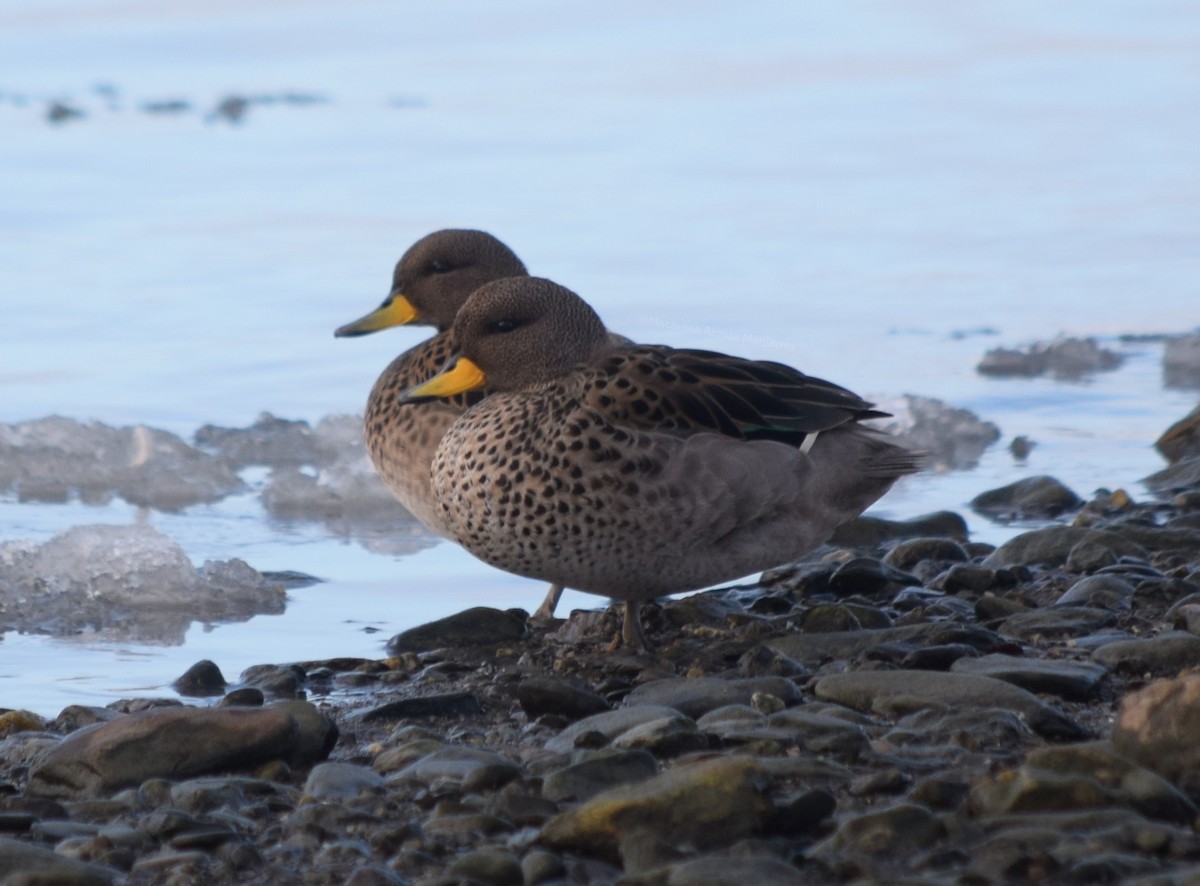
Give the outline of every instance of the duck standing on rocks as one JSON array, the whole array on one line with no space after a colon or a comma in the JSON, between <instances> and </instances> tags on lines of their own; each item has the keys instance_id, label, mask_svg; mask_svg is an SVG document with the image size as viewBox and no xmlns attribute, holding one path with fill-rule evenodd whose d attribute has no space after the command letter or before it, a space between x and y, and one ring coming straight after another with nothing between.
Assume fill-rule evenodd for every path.
<instances>
[{"instance_id":1,"label":"duck standing on rocks","mask_svg":"<svg viewBox=\"0 0 1200 886\"><path fill-rule=\"evenodd\" d=\"M443 537L452 537L435 506L430 484L430 465L441 437L470 405L484 398L484 391L476 391L401 408L398 399L404 391L438 373L457 350L450 332L455 315L473 291L490 280L527 275L526 267L507 245L484 231L446 228L421 238L403 254L395 267L391 292L378 309L334 331L337 337L361 336L399 325L433 325L438 333L396 357L374 384L367 403L364 426L366 444L375 469L401 504L420 522ZM562 589L552 586L536 615L547 618L552 616Z\"/></svg>"},{"instance_id":2,"label":"duck standing on rocks","mask_svg":"<svg viewBox=\"0 0 1200 886\"><path fill-rule=\"evenodd\" d=\"M921 456L861 422L886 415L850 391L781 364L657 345L614 344L597 314L576 294L547 280L525 276L482 285L464 304L452 327L461 355L438 375L403 395L405 408L487 387L491 395L468 410L445 432L433 461L433 493L449 535L483 561L507 571L626 601L623 635L626 644L645 650L637 602L713 585L793 560L823 543L838 526L855 517L883 495L899 477L919 470Z\"/></svg>"}]
</instances>

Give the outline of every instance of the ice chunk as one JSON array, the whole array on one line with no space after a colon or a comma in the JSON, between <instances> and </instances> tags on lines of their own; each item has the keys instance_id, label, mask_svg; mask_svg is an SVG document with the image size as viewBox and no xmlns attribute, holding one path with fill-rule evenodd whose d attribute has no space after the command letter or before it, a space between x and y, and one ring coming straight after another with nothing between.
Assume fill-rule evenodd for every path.
<instances>
[{"instance_id":1,"label":"ice chunk","mask_svg":"<svg viewBox=\"0 0 1200 886\"><path fill-rule=\"evenodd\" d=\"M346 415L327 416L313 428L306 421L282 419L264 411L252 426L244 428L231 428L209 425L202 426L193 437L197 446L212 451L239 466L260 465L271 467L325 466L366 454L361 417Z\"/></svg>"},{"instance_id":2,"label":"ice chunk","mask_svg":"<svg viewBox=\"0 0 1200 886\"><path fill-rule=\"evenodd\" d=\"M1164 384L1168 387L1188 389L1193 388L1200 388L1200 333L1180 336L1167 339L1164 348Z\"/></svg>"},{"instance_id":3,"label":"ice chunk","mask_svg":"<svg viewBox=\"0 0 1200 886\"><path fill-rule=\"evenodd\" d=\"M1124 359L1122 355L1101 347L1094 338L1081 338L1059 337L1048 343L1039 342L1022 349L997 348L987 351L977 367L977 372L984 375L1032 377L1048 374L1061 379L1077 379L1089 374L1119 367Z\"/></svg>"},{"instance_id":4,"label":"ice chunk","mask_svg":"<svg viewBox=\"0 0 1200 886\"><path fill-rule=\"evenodd\" d=\"M67 634L90 631L148 642L180 642L191 621L245 620L259 613L282 613L286 597L282 585L269 580L240 560L210 562L198 571L175 541L147 524L125 526L101 525L76 526L40 545L25 541L0 543L0 606L5 626L19 630Z\"/></svg>"},{"instance_id":5,"label":"ice chunk","mask_svg":"<svg viewBox=\"0 0 1200 886\"><path fill-rule=\"evenodd\" d=\"M143 426L116 428L97 422L81 422L56 416L15 424L0 424L0 493L15 491L22 500L65 501L76 495L88 503L105 503L116 495L133 504L165 510L175 510L199 503L211 502L245 489L230 462L201 452L171 433Z\"/></svg>"},{"instance_id":6,"label":"ice chunk","mask_svg":"<svg viewBox=\"0 0 1200 886\"><path fill-rule=\"evenodd\" d=\"M899 399L880 401L877 405L884 410L893 414L893 418L880 422L879 426L900 436L907 444L930 454L928 467L933 470L944 471L970 468L975 466L986 449L1000 438L1000 430L994 423L982 420L969 410L951 406L940 400L912 395L905 395Z\"/></svg>"},{"instance_id":7,"label":"ice chunk","mask_svg":"<svg viewBox=\"0 0 1200 886\"><path fill-rule=\"evenodd\" d=\"M206 425L197 430L193 439L197 446L215 452L239 466L258 465L278 466L320 464L326 460L324 454L320 452L316 436L306 421L281 419L263 411L254 424L246 428L234 428Z\"/></svg>"}]
</instances>

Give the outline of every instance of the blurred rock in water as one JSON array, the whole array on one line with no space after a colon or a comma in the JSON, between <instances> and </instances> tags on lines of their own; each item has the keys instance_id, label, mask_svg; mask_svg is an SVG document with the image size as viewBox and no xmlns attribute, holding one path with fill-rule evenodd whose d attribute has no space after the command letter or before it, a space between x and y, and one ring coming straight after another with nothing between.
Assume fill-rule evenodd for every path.
<instances>
[{"instance_id":1,"label":"blurred rock in water","mask_svg":"<svg viewBox=\"0 0 1200 886\"><path fill-rule=\"evenodd\" d=\"M902 437L907 444L930 453L928 468L937 471L959 470L974 467L985 450L1001 437L1000 429L993 423L983 420L968 410L951 406L938 399L909 395L905 395L897 399L880 400L876 403L880 409L892 413L893 417L881 423L883 428Z\"/></svg>"}]
</instances>

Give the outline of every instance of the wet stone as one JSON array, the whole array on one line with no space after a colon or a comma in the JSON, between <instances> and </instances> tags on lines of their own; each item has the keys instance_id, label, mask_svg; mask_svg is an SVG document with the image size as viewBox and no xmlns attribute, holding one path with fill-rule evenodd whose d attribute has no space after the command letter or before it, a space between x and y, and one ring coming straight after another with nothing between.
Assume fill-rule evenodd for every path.
<instances>
[{"instance_id":1,"label":"wet stone","mask_svg":"<svg viewBox=\"0 0 1200 886\"><path fill-rule=\"evenodd\" d=\"M726 846L763 828L773 809L760 788L765 773L752 758L734 756L678 767L646 781L633 785L615 788L555 817L543 827L540 838L543 845L614 857L622 840L633 833L645 832L666 843L703 849Z\"/></svg>"},{"instance_id":2,"label":"wet stone","mask_svg":"<svg viewBox=\"0 0 1200 886\"><path fill-rule=\"evenodd\" d=\"M1192 457L1200 456L1200 405L1170 427L1155 441L1155 447L1169 462L1173 463Z\"/></svg>"},{"instance_id":3,"label":"wet stone","mask_svg":"<svg viewBox=\"0 0 1200 886\"><path fill-rule=\"evenodd\" d=\"M447 872L450 876L462 878L472 883L488 884L486 886L522 886L524 878L520 860L510 852L498 849L483 848L470 851L460 857L451 864Z\"/></svg>"},{"instance_id":4,"label":"wet stone","mask_svg":"<svg viewBox=\"0 0 1200 886\"><path fill-rule=\"evenodd\" d=\"M1077 495L1055 478L1047 476L1034 476L980 494L971 501L972 508L995 519L1005 520L1051 518L1080 507L1084 503Z\"/></svg>"},{"instance_id":5,"label":"wet stone","mask_svg":"<svg viewBox=\"0 0 1200 886\"><path fill-rule=\"evenodd\" d=\"M1004 708L1020 713L1034 730L1048 737L1082 737L1084 731L1064 714L1051 708L1028 691L990 677L938 672L892 671L861 671L819 678L812 689L818 698L837 702L861 711L905 711L931 707L970 708Z\"/></svg>"},{"instance_id":6,"label":"wet stone","mask_svg":"<svg viewBox=\"0 0 1200 886\"><path fill-rule=\"evenodd\" d=\"M561 880L566 871L565 865L559 855L542 849L534 849L526 854L521 861L521 868L525 883L534 886L553 881Z\"/></svg>"},{"instance_id":7,"label":"wet stone","mask_svg":"<svg viewBox=\"0 0 1200 886\"><path fill-rule=\"evenodd\" d=\"M872 856L906 856L928 847L944 835L945 827L938 816L926 808L912 803L902 802L890 807L848 818L841 823L833 835L814 848L813 853L819 857L834 852Z\"/></svg>"},{"instance_id":8,"label":"wet stone","mask_svg":"<svg viewBox=\"0 0 1200 886\"><path fill-rule=\"evenodd\" d=\"M1152 637L1114 641L1100 646L1092 652L1092 660L1120 673L1161 675L1177 672L1186 668L1200 666L1200 637L1188 632L1172 631Z\"/></svg>"},{"instance_id":9,"label":"wet stone","mask_svg":"<svg viewBox=\"0 0 1200 886\"><path fill-rule=\"evenodd\" d=\"M869 596L897 589L904 586L919 583L915 577L882 561L872 558L859 557L850 560L837 567L829 578L828 587L831 592L840 596L860 595Z\"/></svg>"},{"instance_id":10,"label":"wet stone","mask_svg":"<svg viewBox=\"0 0 1200 886\"><path fill-rule=\"evenodd\" d=\"M969 804L976 816L990 816L1105 808L1111 806L1131 806L1144 814L1181 822L1193 820L1196 807L1163 778L1118 755L1104 742L1032 752L1024 765L983 779L972 788Z\"/></svg>"},{"instance_id":11,"label":"wet stone","mask_svg":"<svg viewBox=\"0 0 1200 886\"><path fill-rule=\"evenodd\" d=\"M365 722L391 721L418 718L468 716L480 714L482 710L478 698L472 693L451 693L447 694L402 699L373 708L363 713L361 719Z\"/></svg>"},{"instance_id":12,"label":"wet stone","mask_svg":"<svg viewBox=\"0 0 1200 886\"><path fill-rule=\"evenodd\" d=\"M641 782L658 774L658 765L653 755L643 750L591 752L583 759L548 773L544 778L542 792L545 798L558 802L569 800L587 800L599 793L619 785Z\"/></svg>"},{"instance_id":13,"label":"wet stone","mask_svg":"<svg viewBox=\"0 0 1200 886\"><path fill-rule=\"evenodd\" d=\"M183 696L202 697L223 694L226 685L226 681L218 666L210 660L203 660L193 665L171 685Z\"/></svg>"},{"instance_id":14,"label":"wet stone","mask_svg":"<svg viewBox=\"0 0 1200 886\"><path fill-rule=\"evenodd\" d=\"M1174 679L1158 681L1123 697L1112 731L1112 744L1118 752L1159 773L1193 797L1200 797L1200 699L1200 674L1188 674Z\"/></svg>"},{"instance_id":15,"label":"wet stone","mask_svg":"<svg viewBox=\"0 0 1200 886\"><path fill-rule=\"evenodd\" d=\"M830 541L834 545L849 547L867 547L898 539L925 537L945 537L964 540L969 534L967 524L961 515L951 511L939 511L907 520L895 521L875 517L861 516L844 524L836 530Z\"/></svg>"},{"instance_id":16,"label":"wet stone","mask_svg":"<svg viewBox=\"0 0 1200 886\"><path fill-rule=\"evenodd\" d=\"M1114 532L1070 526L1052 526L1023 533L1005 542L983 561L982 566L995 569L1036 564L1047 566L1062 566L1065 562L1076 544L1087 543L1105 548L1118 558L1125 556L1144 558L1146 553L1144 548Z\"/></svg>"},{"instance_id":17,"label":"wet stone","mask_svg":"<svg viewBox=\"0 0 1200 886\"><path fill-rule=\"evenodd\" d=\"M265 696L261 689L254 687L243 687L227 693L218 704L224 707L261 707L265 702Z\"/></svg>"},{"instance_id":18,"label":"wet stone","mask_svg":"<svg viewBox=\"0 0 1200 886\"><path fill-rule=\"evenodd\" d=\"M304 796L312 799L331 802L351 800L364 793L377 791L383 787L383 778L370 767L342 762L333 761L317 764L310 772L304 786Z\"/></svg>"},{"instance_id":19,"label":"wet stone","mask_svg":"<svg viewBox=\"0 0 1200 886\"><path fill-rule=\"evenodd\" d=\"M67 705L48 726L53 731L65 734L72 732L85 726L89 726L118 719L122 716L119 712L103 707L79 705Z\"/></svg>"},{"instance_id":20,"label":"wet stone","mask_svg":"<svg viewBox=\"0 0 1200 886\"><path fill-rule=\"evenodd\" d=\"M464 790L495 789L522 775L521 766L494 752L459 746L446 746L426 755L389 777L389 781L397 780L418 782L428 786L438 782L448 782L461 785Z\"/></svg>"},{"instance_id":21,"label":"wet stone","mask_svg":"<svg viewBox=\"0 0 1200 886\"><path fill-rule=\"evenodd\" d=\"M755 855L706 855L676 864L671 869L666 881L666 886L745 886L750 883L759 886L804 886L813 882L795 867L780 859L769 856Z\"/></svg>"},{"instance_id":22,"label":"wet stone","mask_svg":"<svg viewBox=\"0 0 1200 886\"><path fill-rule=\"evenodd\" d=\"M1114 575L1090 575L1076 582L1056 600L1054 605L1078 605L1104 608L1116 610L1129 608L1134 589L1130 583Z\"/></svg>"},{"instance_id":23,"label":"wet stone","mask_svg":"<svg viewBox=\"0 0 1200 886\"><path fill-rule=\"evenodd\" d=\"M652 704L635 704L591 716L572 724L547 741L545 746L547 750L555 752L569 752L575 748L578 740L592 734L599 735L602 742L607 743L619 735L643 723L680 716L681 712L674 708Z\"/></svg>"},{"instance_id":24,"label":"wet stone","mask_svg":"<svg viewBox=\"0 0 1200 886\"><path fill-rule=\"evenodd\" d=\"M965 644L942 644L915 649L906 653L899 661L900 667L913 670L936 670L941 671L950 670L955 663L965 658L972 658L979 655L978 649Z\"/></svg>"},{"instance_id":25,"label":"wet stone","mask_svg":"<svg viewBox=\"0 0 1200 886\"><path fill-rule=\"evenodd\" d=\"M242 682L261 691L266 695L281 698L295 698L301 690L306 679L304 669L296 665L260 665L248 668L240 674Z\"/></svg>"},{"instance_id":26,"label":"wet stone","mask_svg":"<svg viewBox=\"0 0 1200 886\"><path fill-rule=\"evenodd\" d=\"M1035 693L1052 695L1072 701L1083 701L1096 697L1107 669L1097 664L1056 659L1029 658L998 654L990 654L975 658L965 658L957 661L951 669L955 673L982 675L999 679Z\"/></svg>"},{"instance_id":27,"label":"wet stone","mask_svg":"<svg viewBox=\"0 0 1200 886\"><path fill-rule=\"evenodd\" d=\"M58 886L110 886L118 881L118 872L100 865L74 860L47 848L5 837L0 837L0 882L19 884L54 884Z\"/></svg>"},{"instance_id":28,"label":"wet stone","mask_svg":"<svg viewBox=\"0 0 1200 886\"><path fill-rule=\"evenodd\" d=\"M1181 493L1193 490L1200 485L1200 456L1191 456L1147 476L1142 481L1150 490L1161 495Z\"/></svg>"},{"instance_id":29,"label":"wet stone","mask_svg":"<svg viewBox=\"0 0 1200 886\"><path fill-rule=\"evenodd\" d=\"M1035 737L1021 716L1010 710L994 708L972 708L963 710L936 708L927 708L901 717L894 728L885 735L885 740L896 746L947 746L946 760L958 757L957 748L993 754L1010 753L1015 749L1033 744Z\"/></svg>"},{"instance_id":30,"label":"wet stone","mask_svg":"<svg viewBox=\"0 0 1200 886\"><path fill-rule=\"evenodd\" d=\"M1037 609L1012 615L998 627L998 632L1005 636L1030 641L1040 638L1058 638L1082 636L1112 625L1116 623L1116 617L1111 611L1087 606L1066 605Z\"/></svg>"},{"instance_id":31,"label":"wet stone","mask_svg":"<svg viewBox=\"0 0 1200 886\"><path fill-rule=\"evenodd\" d=\"M29 791L46 796L94 795L119 787L136 785L155 776L184 777L218 771L245 769L275 759L315 762L321 752L327 752L324 739L314 748L301 724L289 710L274 707L258 709L204 709L178 707L154 709L76 731L51 750L31 775ZM332 725L314 710L313 726Z\"/></svg>"},{"instance_id":32,"label":"wet stone","mask_svg":"<svg viewBox=\"0 0 1200 886\"><path fill-rule=\"evenodd\" d=\"M609 710L610 706L604 698L591 691L553 677L532 677L524 680L517 686L517 698L526 715L532 719L548 714L560 715L571 721Z\"/></svg>"},{"instance_id":33,"label":"wet stone","mask_svg":"<svg viewBox=\"0 0 1200 886\"><path fill-rule=\"evenodd\" d=\"M803 752L814 754L828 754L840 759L855 759L868 748L868 739L862 727L855 723L825 714L809 712L801 708L778 713L768 718L767 725L783 734Z\"/></svg>"},{"instance_id":34,"label":"wet stone","mask_svg":"<svg viewBox=\"0 0 1200 886\"><path fill-rule=\"evenodd\" d=\"M932 538L917 538L900 542L884 558L885 563L903 572L908 572L924 561L964 563L970 559L962 546L951 538L934 537Z\"/></svg>"},{"instance_id":35,"label":"wet stone","mask_svg":"<svg viewBox=\"0 0 1200 886\"><path fill-rule=\"evenodd\" d=\"M674 716L639 724L617 736L611 743L614 748L634 750L645 750L661 758L676 756L685 753L708 749L708 738L698 730L696 724L690 717Z\"/></svg>"},{"instance_id":36,"label":"wet stone","mask_svg":"<svg viewBox=\"0 0 1200 886\"><path fill-rule=\"evenodd\" d=\"M994 587L997 583L996 571L985 567L962 563L956 564L937 576L930 584L931 587L942 590L948 593L955 593L961 591L981 592Z\"/></svg>"},{"instance_id":37,"label":"wet stone","mask_svg":"<svg viewBox=\"0 0 1200 886\"><path fill-rule=\"evenodd\" d=\"M447 647L491 645L516 642L525 637L527 614L519 610L502 611L487 607L475 607L439 620L415 627L398 634L388 642L389 653L394 655L406 652L420 652Z\"/></svg>"},{"instance_id":38,"label":"wet stone","mask_svg":"<svg viewBox=\"0 0 1200 886\"><path fill-rule=\"evenodd\" d=\"M802 630L806 633L830 633L861 630L863 626L857 617L848 607L838 604L820 604L813 607L805 613L801 621Z\"/></svg>"},{"instance_id":39,"label":"wet stone","mask_svg":"<svg viewBox=\"0 0 1200 886\"><path fill-rule=\"evenodd\" d=\"M1112 549L1098 542L1086 541L1081 541L1070 548L1064 567L1068 572L1082 574L1091 574L1114 565L1118 562L1118 556Z\"/></svg>"},{"instance_id":40,"label":"wet stone","mask_svg":"<svg viewBox=\"0 0 1200 886\"><path fill-rule=\"evenodd\" d=\"M756 693L768 693L790 705L800 704L800 691L793 682L783 677L747 677L740 680L721 680L715 677L697 677L690 680L672 678L645 683L633 690L624 700L625 708L640 705L655 705L672 708L688 717L697 717L727 705L748 705Z\"/></svg>"}]
</instances>

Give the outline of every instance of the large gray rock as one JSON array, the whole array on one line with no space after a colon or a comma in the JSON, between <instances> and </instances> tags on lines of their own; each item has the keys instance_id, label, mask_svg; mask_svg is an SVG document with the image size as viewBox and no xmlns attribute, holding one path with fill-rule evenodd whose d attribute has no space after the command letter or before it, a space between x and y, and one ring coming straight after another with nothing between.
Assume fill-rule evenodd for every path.
<instances>
[{"instance_id":1,"label":"large gray rock","mask_svg":"<svg viewBox=\"0 0 1200 886\"><path fill-rule=\"evenodd\" d=\"M979 494L971 502L971 506L979 512L995 518L1008 520L1053 517L1082 506L1083 500L1058 480L1050 476L1040 475L1022 479L1011 484Z\"/></svg>"},{"instance_id":2,"label":"large gray rock","mask_svg":"<svg viewBox=\"0 0 1200 886\"><path fill-rule=\"evenodd\" d=\"M1085 543L1103 546L1118 556L1144 557L1146 552L1138 545L1113 532L1105 530L1066 526L1051 526L1023 533L1007 541L988 556L981 564L990 569L1037 564L1047 566L1060 566L1064 564L1076 544Z\"/></svg>"},{"instance_id":3,"label":"large gray rock","mask_svg":"<svg viewBox=\"0 0 1200 886\"><path fill-rule=\"evenodd\" d=\"M700 849L723 847L763 829L774 807L763 792L768 780L764 769L751 757L731 756L680 767L638 784L615 788L553 818L542 828L540 839L545 845L614 857L623 839L642 832L677 848Z\"/></svg>"},{"instance_id":4,"label":"large gray rock","mask_svg":"<svg viewBox=\"0 0 1200 886\"><path fill-rule=\"evenodd\" d=\"M405 652L422 652L444 647L486 645L515 642L520 640L526 635L526 614L517 610L503 611L487 607L474 607L459 613L403 631L388 642L388 651L394 654Z\"/></svg>"},{"instance_id":5,"label":"large gray rock","mask_svg":"<svg viewBox=\"0 0 1200 886\"><path fill-rule=\"evenodd\" d=\"M1117 751L1155 771L1183 789L1193 798L1200 797L1200 674L1187 674L1173 679L1158 681L1124 697L1112 730L1112 742Z\"/></svg>"},{"instance_id":6,"label":"large gray rock","mask_svg":"<svg viewBox=\"0 0 1200 886\"><path fill-rule=\"evenodd\" d=\"M680 717L680 712L674 708L658 705L633 705L594 715L574 723L546 742L546 749L555 752L568 752L575 748L578 740L592 733L597 734L606 743L632 728L651 721Z\"/></svg>"},{"instance_id":7,"label":"large gray rock","mask_svg":"<svg viewBox=\"0 0 1200 886\"><path fill-rule=\"evenodd\" d=\"M620 785L641 782L658 775L658 765L653 755L644 750L602 751L587 756L583 759L548 773L543 779L542 796L559 803L565 800L586 800L602 792Z\"/></svg>"},{"instance_id":8,"label":"large gray rock","mask_svg":"<svg viewBox=\"0 0 1200 886\"><path fill-rule=\"evenodd\" d=\"M60 854L48 848L0 836L0 883L27 884L35 886L108 886L118 881L118 872L103 866L79 861Z\"/></svg>"},{"instance_id":9,"label":"large gray rock","mask_svg":"<svg viewBox=\"0 0 1200 886\"><path fill-rule=\"evenodd\" d=\"M958 708L999 708L1012 710L1022 715L1033 730L1046 737L1063 738L1083 738L1084 730L1063 714L1047 705L1030 692L991 677L941 672L908 670L904 671L863 671L825 676L816 681L813 692L818 698L836 702L861 711L904 711L935 707Z\"/></svg>"},{"instance_id":10,"label":"large gray rock","mask_svg":"<svg viewBox=\"0 0 1200 886\"><path fill-rule=\"evenodd\" d=\"M1029 658L999 654L991 654L973 658L959 658L951 667L951 673L973 674L996 678L1035 693L1055 695L1068 700L1088 700L1098 693L1101 682L1107 672L1106 668L1096 664L1055 659Z\"/></svg>"},{"instance_id":11,"label":"large gray rock","mask_svg":"<svg viewBox=\"0 0 1200 886\"><path fill-rule=\"evenodd\" d=\"M1200 636L1186 631L1170 631L1154 637L1120 640L1102 645L1095 649L1092 655L1094 661L1114 670L1136 674L1146 673L1164 675L1200 665Z\"/></svg>"},{"instance_id":12,"label":"large gray rock","mask_svg":"<svg viewBox=\"0 0 1200 886\"><path fill-rule=\"evenodd\" d=\"M749 704L756 693L766 693L778 697L787 705L798 704L803 697L794 682L781 677L765 676L726 680L714 677L682 678L670 678L648 682L634 688L625 699L625 706L644 705L658 705L672 708L694 719L720 707L732 704Z\"/></svg>"},{"instance_id":13,"label":"large gray rock","mask_svg":"<svg viewBox=\"0 0 1200 886\"><path fill-rule=\"evenodd\" d=\"M329 753L332 723L308 703L292 702L293 708L273 707L255 709L170 707L156 708L128 715L114 721L80 729L49 751L32 772L27 790L36 795L66 797L103 794L124 787L137 785L153 777L184 778L210 773L244 770L275 759L295 765L309 765ZM303 725L291 711L302 713L305 707L313 712ZM310 734L314 728L322 732L318 737Z\"/></svg>"}]
</instances>

